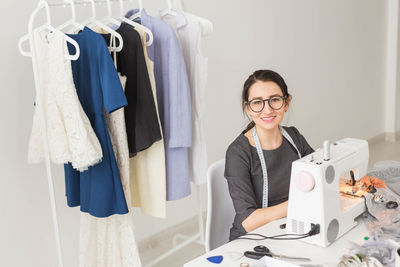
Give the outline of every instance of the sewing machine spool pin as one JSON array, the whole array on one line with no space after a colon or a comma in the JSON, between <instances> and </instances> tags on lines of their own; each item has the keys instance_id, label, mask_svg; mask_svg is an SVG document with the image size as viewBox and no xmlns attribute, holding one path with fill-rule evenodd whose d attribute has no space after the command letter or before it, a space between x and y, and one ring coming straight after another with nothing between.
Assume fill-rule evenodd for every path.
<instances>
[{"instance_id":1,"label":"sewing machine spool pin","mask_svg":"<svg viewBox=\"0 0 400 267\"><path fill-rule=\"evenodd\" d=\"M324 140L323 147L323 156L324 154L323 158L325 162L326 161L330 160L330 143L327 139L325 142Z\"/></svg>"}]
</instances>

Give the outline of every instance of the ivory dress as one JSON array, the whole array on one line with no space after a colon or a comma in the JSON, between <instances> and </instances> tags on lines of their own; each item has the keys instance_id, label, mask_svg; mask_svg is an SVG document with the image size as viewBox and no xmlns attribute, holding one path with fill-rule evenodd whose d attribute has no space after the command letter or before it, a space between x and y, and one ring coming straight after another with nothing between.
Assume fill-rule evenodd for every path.
<instances>
[{"instance_id":1,"label":"ivory dress","mask_svg":"<svg viewBox=\"0 0 400 267\"><path fill-rule=\"evenodd\" d=\"M166 179L165 158L164 139L161 139L145 150L138 152L135 157L130 158L130 186L133 206L140 207L145 214L156 217L165 218L166 216ZM145 42L146 38L145 27L139 24L135 26L135 30L139 33L142 43L144 55L152 89L154 100L156 103L157 115L158 111L156 89L154 74L154 63L148 58Z\"/></svg>"}]
</instances>

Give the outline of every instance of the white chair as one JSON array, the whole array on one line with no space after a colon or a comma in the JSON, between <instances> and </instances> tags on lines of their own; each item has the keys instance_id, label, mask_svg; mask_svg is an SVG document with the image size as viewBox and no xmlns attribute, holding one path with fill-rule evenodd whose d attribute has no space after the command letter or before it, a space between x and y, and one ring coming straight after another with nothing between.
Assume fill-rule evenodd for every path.
<instances>
[{"instance_id":1,"label":"white chair","mask_svg":"<svg viewBox=\"0 0 400 267\"><path fill-rule=\"evenodd\" d=\"M235 211L233 205L232 200L229 193L227 181L224 175L225 161L224 159L213 163L208 169L207 176L208 200L207 219L206 226L205 247L207 252L216 248L228 242L229 242L230 229L235 215Z\"/></svg>"}]
</instances>

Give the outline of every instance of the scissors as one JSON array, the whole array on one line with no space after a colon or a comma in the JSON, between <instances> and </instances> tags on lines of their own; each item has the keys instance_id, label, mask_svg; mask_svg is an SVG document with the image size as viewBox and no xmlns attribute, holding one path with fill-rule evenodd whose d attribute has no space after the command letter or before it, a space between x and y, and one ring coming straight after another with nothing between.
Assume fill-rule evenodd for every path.
<instances>
[{"instance_id":1,"label":"scissors","mask_svg":"<svg viewBox=\"0 0 400 267\"><path fill-rule=\"evenodd\" d=\"M254 251L246 251L244 254L246 257L254 259L259 259L265 256L269 256L269 257L287 260L300 261L311 261L311 259L309 258L297 257L293 257L282 255L272 253L267 247L262 245L257 245L259 246L254 247Z\"/></svg>"}]
</instances>

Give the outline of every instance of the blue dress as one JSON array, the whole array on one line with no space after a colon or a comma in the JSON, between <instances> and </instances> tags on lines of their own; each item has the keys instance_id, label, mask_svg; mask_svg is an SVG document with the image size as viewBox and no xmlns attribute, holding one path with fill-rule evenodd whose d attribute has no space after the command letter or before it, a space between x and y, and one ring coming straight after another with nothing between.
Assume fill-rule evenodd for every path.
<instances>
[{"instance_id":1,"label":"blue dress","mask_svg":"<svg viewBox=\"0 0 400 267\"><path fill-rule=\"evenodd\" d=\"M119 172L113 150L112 145L105 121L103 108L109 113L127 105L127 101L116 70L106 44L102 36L85 27L83 31L75 35L68 35L78 43L80 50L79 60L71 61L74 81L78 96L82 106L100 142L103 153L103 157L102 161L83 172L78 172L69 164L64 164L67 202L70 207L80 206L80 211L87 212L96 217L106 217L115 214L124 214L128 212L128 209L124 194ZM68 47L70 54L75 53L75 47L68 43Z\"/></svg>"}]
</instances>

